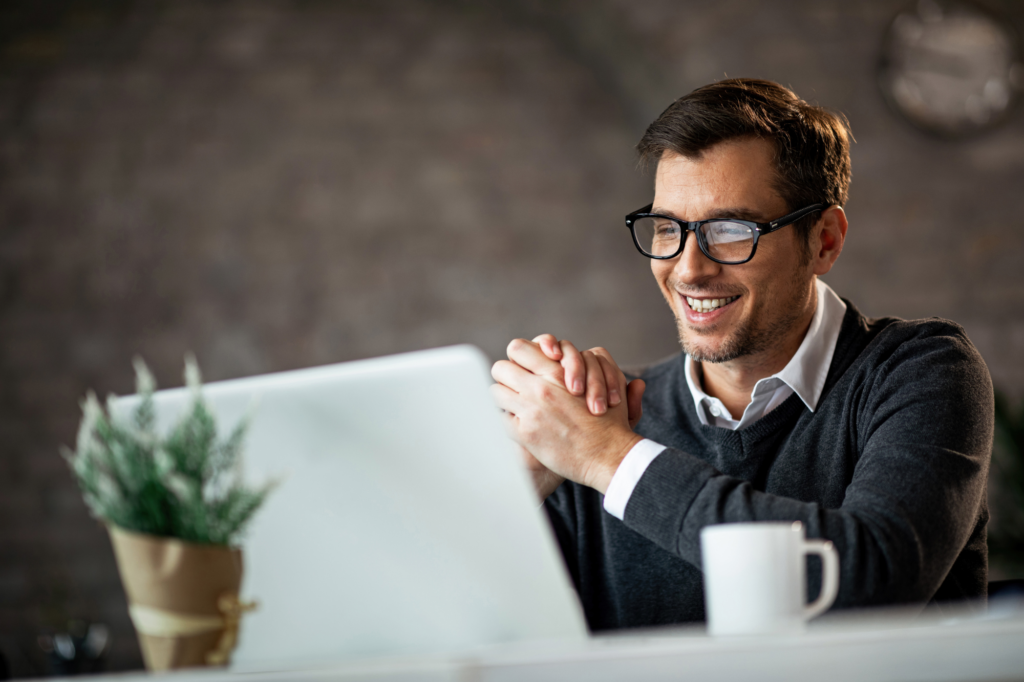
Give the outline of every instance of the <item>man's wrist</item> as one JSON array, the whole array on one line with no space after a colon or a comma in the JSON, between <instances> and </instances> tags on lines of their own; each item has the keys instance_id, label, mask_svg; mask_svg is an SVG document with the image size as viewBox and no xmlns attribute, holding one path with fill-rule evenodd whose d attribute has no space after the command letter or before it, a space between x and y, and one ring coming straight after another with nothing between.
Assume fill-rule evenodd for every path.
<instances>
[{"instance_id":1,"label":"man's wrist","mask_svg":"<svg viewBox=\"0 0 1024 682\"><path fill-rule=\"evenodd\" d=\"M646 438L635 444L619 465L604 494L603 508L611 515L620 520L624 520L626 507L636 487L650 465L658 457L666 450L665 446Z\"/></svg>"},{"instance_id":2,"label":"man's wrist","mask_svg":"<svg viewBox=\"0 0 1024 682\"><path fill-rule=\"evenodd\" d=\"M642 436L630 431L628 435L607 450L607 456L600 458L593 468L593 476L585 484L603 494L606 492L608 486L622 461L637 443L643 440Z\"/></svg>"}]
</instances>

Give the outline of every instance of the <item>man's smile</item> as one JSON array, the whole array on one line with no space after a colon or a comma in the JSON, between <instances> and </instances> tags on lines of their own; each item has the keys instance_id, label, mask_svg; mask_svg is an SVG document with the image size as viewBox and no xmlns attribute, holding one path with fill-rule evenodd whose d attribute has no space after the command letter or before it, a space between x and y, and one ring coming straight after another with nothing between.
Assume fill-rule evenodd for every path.
<instances>
[{"instance_id":1,"label":"man's smile","mask_svg":"<svg viewBox=\"0 0 1024 682\"><path fill-rule=\"evenodd\" d=\"M700 298L685 296L688 306L696 312L709 312L729 304L736 300L738 296L723 297L715 298Z\"/></svg>"},{"instance_id":2,"label":"man's smile","mask_svg":"<svg viewBox=\"0 0 1024 682\"><path fill-rule=\"evenodd\" d=\"M739 295L727 296L690 296L677 292L678 300L688 323L703 326L717 320L734 308L734 304L740 297Z\"/></svg>"}]
</instances>

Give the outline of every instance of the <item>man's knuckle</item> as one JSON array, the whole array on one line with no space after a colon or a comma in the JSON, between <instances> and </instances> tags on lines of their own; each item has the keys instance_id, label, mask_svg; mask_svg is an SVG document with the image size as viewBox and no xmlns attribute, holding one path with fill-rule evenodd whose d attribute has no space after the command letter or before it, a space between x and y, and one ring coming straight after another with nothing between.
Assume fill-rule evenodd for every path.
<instances>
[{"instance_id":1,"label":"man's knuckle","mask_svg":"<svg viewBox=\"0 0 1024 682\"><path fill-rule=\"evenodd\" d=\"M559 364L555 368L548 371L543 372L542 376L551 383L560 386L564 385L565 377L564 371Z\"/></svg>"},{"instance_id":2,"label":"man's knuckle","mask_svg":"<svg viewBox=\"0 0 1024 682\"><path fill-rule=\"evenodd\" d=\"M530 413L519 416L519 433L521 438L530 443L536 442L540 429L538 422Z\"/></svg>"}]
</instances>

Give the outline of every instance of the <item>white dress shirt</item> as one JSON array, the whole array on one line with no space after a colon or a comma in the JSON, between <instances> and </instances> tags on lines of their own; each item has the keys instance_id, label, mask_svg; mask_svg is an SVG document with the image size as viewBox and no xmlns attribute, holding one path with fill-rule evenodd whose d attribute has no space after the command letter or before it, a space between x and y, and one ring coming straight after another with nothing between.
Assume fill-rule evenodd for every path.
<instances>
[{"instance_id":1,"label":"white dress shirt","mask_svg":"<svg viewBox=\"0 0 1024 682\"><path fill-rule=\"evenodd\" d=\"M795 392L810 411L814 411L821 395L834 352L847 305L820 279L816 281L817 303L815 312L807 332L798 350L781 371L756 383L751 395L751 401L737 421L719 399L705 394L701 387L700 367L688 355L685 359L685 377L695 403L696 412L702 424L735 430L747 427L781 404ZM666 447L645 438L633 447L620 464L605 493L604 509L621 520L631 493L650 464Z\"/></svg>"}]
</instances>

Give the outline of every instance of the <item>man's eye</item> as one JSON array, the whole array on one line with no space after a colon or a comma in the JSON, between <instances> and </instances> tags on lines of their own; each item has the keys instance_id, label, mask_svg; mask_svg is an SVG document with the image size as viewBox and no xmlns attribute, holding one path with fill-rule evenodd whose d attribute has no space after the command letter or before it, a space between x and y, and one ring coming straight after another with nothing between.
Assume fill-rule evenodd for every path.
<instances>
[{"instance_id":1,"label":"man's eye","mask_svg":"<svg viewBox=\"0 0 1024 682\"><path fill-rule=\"evenodd\" d=\"M659 239L673 239L678 237L680 230L679 225L668 221L655 225L655 237Z\"/></svg>"}]
</instances>

